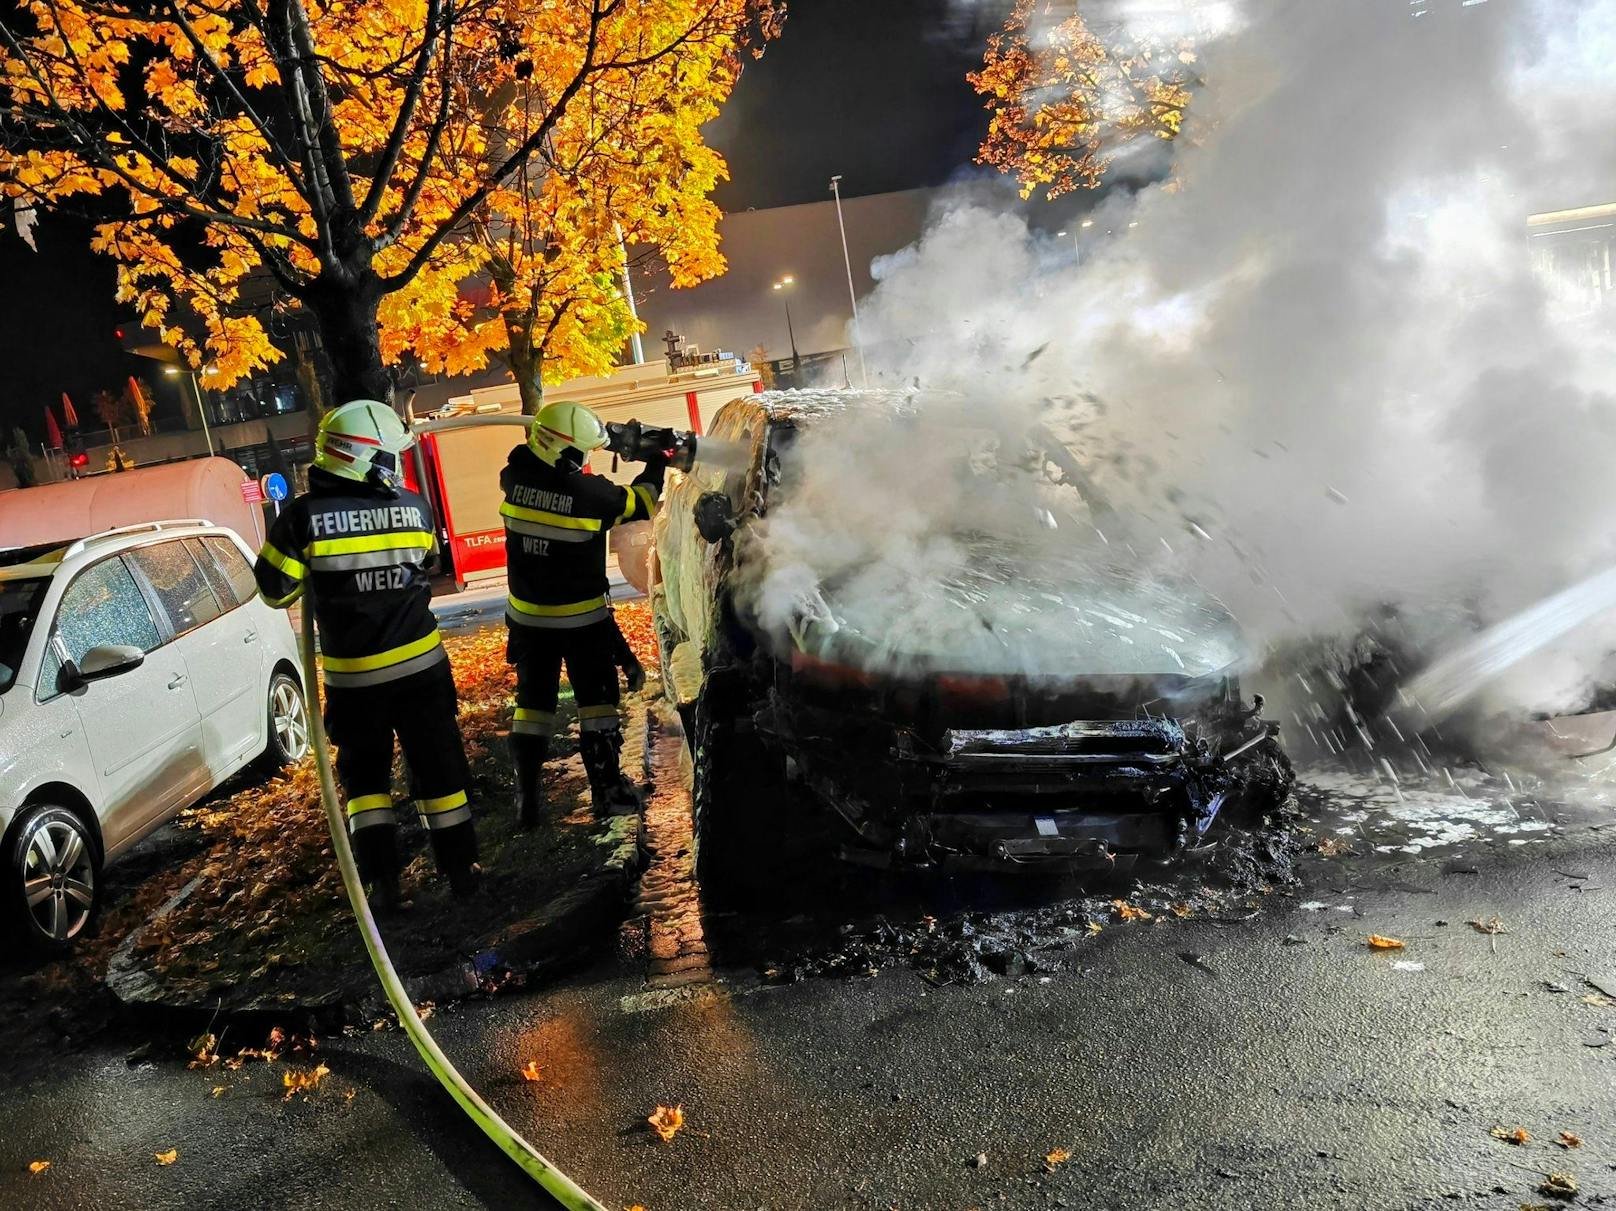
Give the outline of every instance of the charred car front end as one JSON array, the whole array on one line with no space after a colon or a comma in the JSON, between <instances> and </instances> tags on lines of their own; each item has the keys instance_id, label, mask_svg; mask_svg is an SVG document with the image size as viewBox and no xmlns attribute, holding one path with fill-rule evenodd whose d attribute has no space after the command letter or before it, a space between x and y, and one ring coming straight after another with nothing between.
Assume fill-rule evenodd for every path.
<instances>
[{"instance_id":1,"label":"charred car front end","mask_svg":"<svg viewBox=\"0 0 1616 1211\"><path fill-rule=\"evenodd\" d=\"M1236 672L1240 636L1227 612L1188 586L1141 578L1119 566L1025 551L978 533L951 533L948 569L936 576L899 575L871 587L869 566L804 581L785 611L746 565L771 557L770 546L747 541L791 485L778 463L802 429L823 419L815 401L784 392L729 404L715 420L713 436L747 455L722 473L696 474L673 489L657 527L657 578L651 590L670 695L681 707L695 769L698 859L706 876L777 842L807 797L845 824L843 856L870 865L1028 871L1114 869L1197 845L1221 816L1266 813L1285 801L1293 775L1260 699L1243 699Z\"/></svg>"},{"instance_id":2,"label":"charred car front end","mask_svg":"<svg viewBox=\"0 0 1616 1211\"><path fill-rule=\"evenodd\" d=\"M754 723L768 745L789 757L794 776L857 834L845 856L872 864L937 865L952 869L1045 869L1126 868L1143 856L1170 854L1202 839L1223 811L1264 812L1282 803L1291 775L1275 739L1277 727L1261 718L1261 699L1244 706L1231 680L1170 685L1127 679L1065 682L1041 687L1005 679L951 677L932 682L880 685L801 655L777 679Z\"/></svg>"}]
</instances>

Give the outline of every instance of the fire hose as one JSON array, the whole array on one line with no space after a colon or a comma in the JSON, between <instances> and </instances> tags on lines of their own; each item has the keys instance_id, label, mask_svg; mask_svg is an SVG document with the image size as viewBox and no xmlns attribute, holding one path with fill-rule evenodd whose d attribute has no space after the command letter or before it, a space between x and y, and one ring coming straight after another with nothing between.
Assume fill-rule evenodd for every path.
<instances>
[{"instance_id":1,"label":"fire hose","mask_svg":"<svg viewBox=\"0 0 1616 1211\"><path fill-rule=\"evenodd\" d=\"M322 801L342 879L374 970L400 1023L430 1071L476 1125L527 1174L569 1211L605 1211L605 1207L554 1165L492 1109L447 1058L421 1020L391 960L368 903L349 842L343 809L337 794L329 747L314 689L319 685L315 654L315 624L311 590L305 580L300 646L309 732L317 766Z\"/></svg>"}]
</instances>

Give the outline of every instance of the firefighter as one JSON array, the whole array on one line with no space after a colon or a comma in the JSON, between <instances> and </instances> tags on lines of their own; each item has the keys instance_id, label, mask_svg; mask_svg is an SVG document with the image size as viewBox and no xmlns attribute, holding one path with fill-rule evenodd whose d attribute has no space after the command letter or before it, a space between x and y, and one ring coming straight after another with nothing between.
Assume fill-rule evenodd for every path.
<instances>
[{"instance_id":1,"label":"firefighter","mask_svg":"<svg viewBox=\"0 0 1616 1211\"><path fill-rule=\"evenodd\" d=\"M329 412L318 427L308 492L283 507L258 558L254 576L267 603L286 608L311 584L320 635L328 734L337 748L336 769L346 794L348 826L357 865L379 909L402 909L396 817L390 791L395 734L409 769L412 794L439 866L457 897L473 893L481 875L467 790L469 769L457 721L457 693L431 605L426 562L437 546L428 505L403 487L401 457L414 440L400 417L383 403L359 399Z\"/></svg>"},{"instance_id":2,"label":"firefighter","mask_svg":"<svg viewBox=\"0 0 1616 1211\"><path fill-rule=\"evenodd\" d=\"M595 412L574 402L545 405L531 424L527 444L514 448L501 475L509 584L507 658L518 671L511 741L518 779L519 822L526 829L537 825L544 804L543 769L555 728L561 670L564 663L578 707L581 752L597 817L638 810L638 792L621 773L618 665L625 644L607 602L606 531L615 524L652 517L659 499L667 461L666 453L652 453L634 482L626 487L583 471L588 453L607 445L607 430Z\"/></svg>"}]
</instances>

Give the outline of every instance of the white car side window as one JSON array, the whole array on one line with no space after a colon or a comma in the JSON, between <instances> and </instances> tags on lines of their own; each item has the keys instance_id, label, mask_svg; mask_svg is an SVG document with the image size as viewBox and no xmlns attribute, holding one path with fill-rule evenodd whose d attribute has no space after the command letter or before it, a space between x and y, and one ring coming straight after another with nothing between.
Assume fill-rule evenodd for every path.
<instances>
[{"instance_id":1,"label":"white car side window","mask_svg":"<svg viewBox=\"0 0 1616 1211\"><path fill-rule=\"evenodd\" d=\"M68 659L79 663L91 648L102 645L130 645L150 653L163 642L145 598L129 570L119 558L111 558L80 574L64 593L56 615L55 633ZM38 697L46 698L58 692L57 680L61 665L56 644L52 644L41 672Z\"/></svg>"},{"instance_id":2,"label":"white car side window","mask_svg":"<svg viewBox=\"0 0 1616 1211\"><path fill-rule=\"evenodd\" d=\"M184 541L173 541L133 550L125 557L134 561L150 582L170 620L177 638L221 615L222 607Z\"/></svg>"}]
</instances>

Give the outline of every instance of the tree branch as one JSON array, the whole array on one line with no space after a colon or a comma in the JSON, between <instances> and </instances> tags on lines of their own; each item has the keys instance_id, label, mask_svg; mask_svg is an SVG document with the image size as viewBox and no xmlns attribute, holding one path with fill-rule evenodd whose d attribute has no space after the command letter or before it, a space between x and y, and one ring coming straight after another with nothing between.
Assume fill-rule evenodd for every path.
<instances>
[{"instance_id":1,"label":"tree branch","mask_svg":"<svg viewBox=\"0 0 1616 1211\"><path fill-rule=\"evenodd\" d=\"M442 8L440 0L429 0L426 19L426 30L415 67L406 86L396 118L378 163L360 213L361 227L375 220L401 154L430 66L436 41L435 28ZM448 27L453 21L453 0L450 0L445 32L446 45L448 38ZM447 97L449 91L446 86L443 94Z\"/></svg>"}]
</instances>

